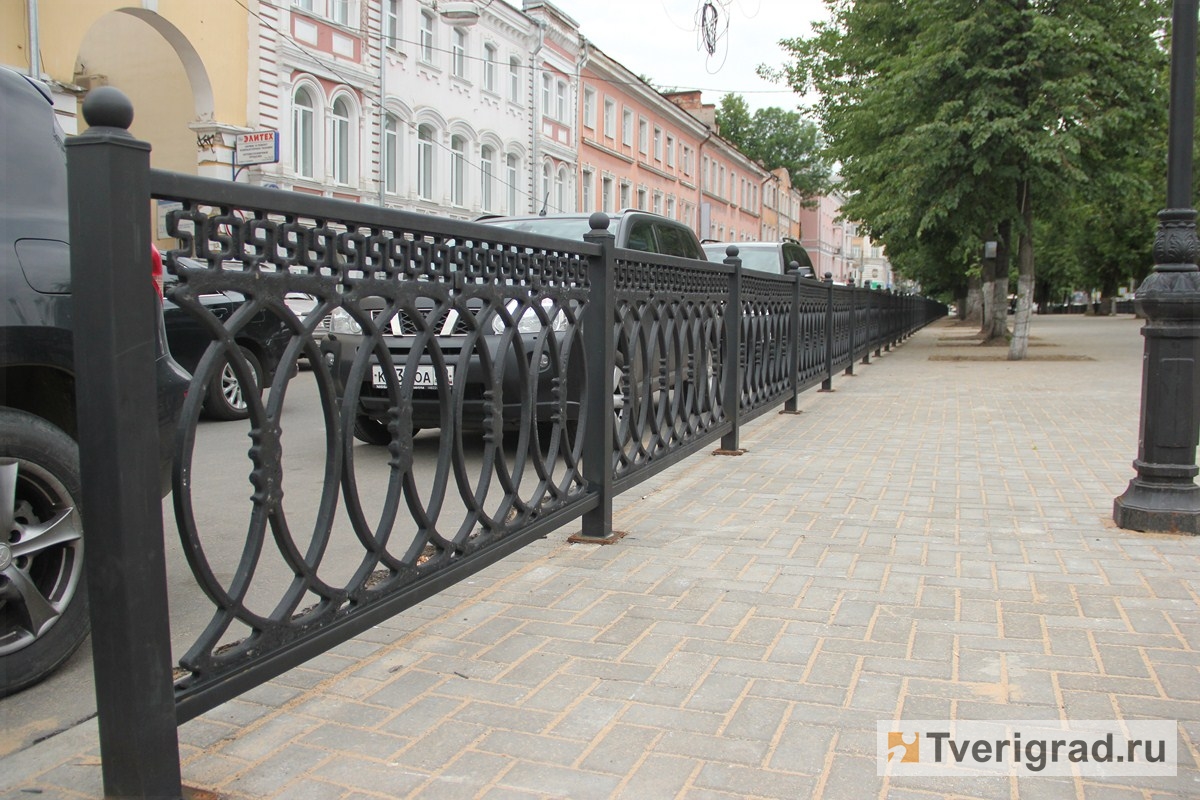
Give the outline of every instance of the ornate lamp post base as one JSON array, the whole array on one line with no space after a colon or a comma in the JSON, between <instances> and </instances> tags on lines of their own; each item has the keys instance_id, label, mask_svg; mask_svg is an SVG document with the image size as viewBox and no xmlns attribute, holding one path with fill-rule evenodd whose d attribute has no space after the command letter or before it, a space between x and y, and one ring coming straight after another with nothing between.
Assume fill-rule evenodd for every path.
<instances>
[{"instance_id":1,"label":"ornate lamp post base","mask_svg":"<svg viewBox=\"0 0 1200 800\"><path fill-rule=\"evenodd\" d=\"M1145 338L1139 454L1133 464L1138 473L1122 496L1115 499L1113 519L1120 528L1147 531L1200 534L1200 488L1194 480L1200 471L1196 459L1200 420L1200 271L1196 266L1196 212L1191 209L1168 209L1159 213L1160 224L1155 244L1156 269L1137 290L1137 305L1148 320L1141 332Z\"/></svg>"}]
</instances>

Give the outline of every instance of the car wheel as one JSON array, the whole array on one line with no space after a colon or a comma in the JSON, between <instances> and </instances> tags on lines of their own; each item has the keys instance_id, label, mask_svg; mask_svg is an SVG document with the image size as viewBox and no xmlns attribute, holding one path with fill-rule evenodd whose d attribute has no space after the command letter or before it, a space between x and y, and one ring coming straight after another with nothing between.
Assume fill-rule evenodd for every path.
<instances>
[{"instance_id":1,"label":"car wheel","mask_svg":"<svg viewBox=\"0 0 1200 800\"><path fill-rule=\"evenodd\" d=\"M231 363L226 359L220 370L212 377L205 396L204 411L207 417L217 420L241 420L249 417L249 406L245 389L239 380ZM253 372L255 383L254 390L260 392L263 381L263 373L260 363L251 351L244 347L240 347L241 353Z\"/></svg>"},{"instance_id":2,"label":"car wheel","mask_svg":"<svg viewBox=\"0 0 1200 800\"><path fill-rule=\"evenodd\" d=\"M0 409L0 698L34 684L49 675L77 649L87 635L89 625L83 561L83 534L79 500L81 494L77 445L66 433L40 418L17 410Z\"/></svg>"}]
</instances>

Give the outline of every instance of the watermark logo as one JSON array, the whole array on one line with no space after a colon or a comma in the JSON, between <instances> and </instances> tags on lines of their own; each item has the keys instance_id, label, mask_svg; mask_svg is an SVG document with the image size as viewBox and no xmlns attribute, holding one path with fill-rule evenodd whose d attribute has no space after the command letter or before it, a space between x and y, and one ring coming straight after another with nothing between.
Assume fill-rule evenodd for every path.
<instances>
[{"instance_id":1,"label":"watermark logo","mask_svg":"<svg viewBox=\"0 0 1200 800\"><path fill-rule=\"evenodd\" d=\"M1023 720L984 721L938 720L879 721L877 725L877 774L897 776L996 775L1023 776L1046 775L1055 776L1174 776L1177 772L1177 722L1164 720Z\"/></svg>"},{"instance_id":2,"label":"watermark logo","mask_svg":"<svg viewBox=\"0 0 1200 800\"><path fill-rule=\"evenodd\" d=\"M889 762L920 763L920 739L918 733L909 733L889 731L887 735L887 758Z\"/></svg>"}]
</instances>

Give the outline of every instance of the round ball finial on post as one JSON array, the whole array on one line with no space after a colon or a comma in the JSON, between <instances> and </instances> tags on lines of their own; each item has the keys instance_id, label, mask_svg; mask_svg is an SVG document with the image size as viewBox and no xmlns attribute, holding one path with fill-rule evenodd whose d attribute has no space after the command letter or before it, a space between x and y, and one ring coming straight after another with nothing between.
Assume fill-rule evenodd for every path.
<instances>
[{"instance_id":1,"label":"round ball finial on post","mask_svg":"<svg viewBox=\"0 0 1200 800\"><path fill-rule=\"evenodd\" d=\"M589 218L589 226L592 232L601 232L605 231L609 228L610 220L609 216L604 212L598 211L591 214Z\"/></svg>"},{"instance_id":2,"label":"round ball finial on post","mask_svg":"<svg viewBox=\"0 0 1200 800\"><path fill-rule=\"evenodd\" d=\"M100 127L128 131L132 123L134 115L133 106L128 97L117 88L110 86L102 86L89 92L82 105L82 113L89 127Z\"/></svg>"},{"instance_id":3,"label":"round ball finial on post","mask_svg":"<svg viewBox=\"0 0 1200 800\"><path fill-rule=\"evenodd\" d=\"M739 255L739 249L736 244L729 244L726 249L726 257L731 259L732 258L737 258Z\"/></svg>"}]
</instances>

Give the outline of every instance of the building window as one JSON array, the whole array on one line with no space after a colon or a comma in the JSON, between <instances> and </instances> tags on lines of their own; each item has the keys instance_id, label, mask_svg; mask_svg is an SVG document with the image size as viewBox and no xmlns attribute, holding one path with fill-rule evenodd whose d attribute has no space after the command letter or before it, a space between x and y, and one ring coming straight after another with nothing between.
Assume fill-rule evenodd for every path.
<instances>
[{"instance_id":1,"label":"building window","mask_svg":"<svg viewBox=\"0 0 1200 800\"><path fill-rule=\"evenodd\" d=\"M313 10L313 0L293 0L293 6L305 11L312 12Z\"/></svg>"},{"instance_id":2,"label":"building window","mask_svg":"<svg viewBox=\"0 0 1200 800\"><path fill-rule=\"evenodd\" d=\"M631 186L628 181L622 181L620 185L620 208L630 208Z\"/></svg>"},{"instance_id":3,"label":"building window","mask_svg":"<svg viewBox=\"0 0 1200 800\"><path fill-rule=\"evenodd\" d=\"M543 166L542 177L541 196L540 199L543 209L548 205L552 194L553 172L552 165L547 161Z\"/></svg>"},{"instance_id":4,"label":"building window","mask_svg":"<svg viewBox=\"0 0 1200 800\"><path fill-rule=\"evenodd\" d=\"M452 35L452 71L455 76L461 78L466 78L466 65L467 35L466 31L460 28L454 28Z\"/></svg>"},{"instance_id":5,"label":"building window","mask_svg":"<svg viewBox=\"0 0 1200 800\"><path fill-rule=\"evenodd\" d=\"M314 177L314 127L315 111L311 95L306 88L297 88L293 98L292 143L293 147L293 166L296 176L310 178Z\"/></svg>"},{"instance_id":6,"label":"building window","mask_svg":"<svg viewBox=\"0 0 1200 800\"><path fill-rule=\"evenodd\" d=\"M609 176L604 176L602 180L601 210L606 212L615 210L613 206L613 178Z\"/></svg>"},{"instance_id":7,"label":"building window","mask_svg":"<svg viewBox=\"0 0 1200 800\"><path fill-rule=\"evenodd\" d=\"M559 212L563 212L567 210L566 194L567 178L567 172L565 167L560 167L557 173L555 181L555 192L556 208Z\"/></svg>"},{"instance_id":8,"label":"building window","mask_svg":"<svg viewBox=\"0 0 1200 800\"><path fill-rule=\"evenodd\" d=\"M350 0L330 0L330 18L339 25L345 26L349 26L350 10Z\"/></svg>"},{"instance_id":9,"label":"building window","mask_svg":"<svg viewBox=\"0 0 1200 800\"><path fill-rule=\"evenodd\" d=\"M596 94L594 89L589 88L585 88L583 99L583 122L584 126L594 130L596 126Z\"/></svg>"},{"instance_id":10,"label":"building window","mask_svg":"<svg viewBox=\"0 0 1200 800\"><path fill-rule=\"evenodd\" d=\"M603 121L604 129L603 133L606 138L615 139L616 133L616 123L615 102L609 99L605 99L604 104L604 114Z\"/></svg>"},{"instance_id":11,"label":"building window","mask_svg":"<svg viewBox=\"0 0 1200 800\"><path fill-rule=\"evenodd\" d=\"M647 190L643 187L639 187L637 191L637 208L640 210L647 210Z\"/></svg>"},{"instance_id":12,"label":"building window","mask_svg":"<svg viewBox=\"0 0 1200 800\"><path fill-rule=\"evenodd\" d=\"M496 93L496 57L497 51L494 45L486 44L484 47L484 61L483 86L484 90L492 93Z\"/></svg>"},{"instance_id":13,"label":"building window","mask_svg":"<svg viewBox=\"0 0 1200 800\"><path fill-rule=\"evenodd\" d=\"M685 145L682 149L682 168L685 175L690 176L692 172L692 153L691 148Z\"/></svg>"},{"instance_id":14,"label":"building window","mask_svg":"<svg viewBox=\"0 0 1200 800\"><path fill-rule=\"evenodd\" d=\"M566 82L562 80L557 80L555 87L556 119L562 122L568 122L567 107L567 86Z\"/></svg>"},{"instance_id":15,"label":"building window","mask_svg":"<svg viewBox=\"0 0 1200 800\"><path fill-rule=\"evenodd\" d=\"M481 208L487 212L493 208L493 192L495 151L492 147L485 145L481 148L480 165L481 178L480 187L480 194Z\"/></svg>"},{"instance_id":16,"label":"building window","mask_svg":"<svg viewBox=\"0 0 1200 800\"><path fill-rule=\"evenodd\" d=\"M662 205L663 197L661 192L655 191L653 197L653 204L652 211L657 214L662 214Z\"/></svg>"},{"instance_id":17,"label":"building window","mask_svg":"<svg viewBox=\"0 0 1200 800\"><path fill-rule=\"evenodd\" d=\"M622 145L631 146L633 141L633 112L624 108L622 120Z\"/></svg>"},{"instance_id":18,"label":"building window","mask_svg":"<svg viewBox=\"0 0 1200 800\"><path fill-rule=\"evenodd\" d=\"M638 127L638 148L640 153L644 154L648 154L648 122L644 119L640 119Z\"/></svg>"},{"instance_id":19,"label":"building window","mask_svg":"<svg viewBox=\"0 0 1200 800\"><path fill-rule=\"evenodd\" d=\"M519 162L517 155L509 154L506 158L506 179L507 213L512 214L518 214L518 198Z\"/></svg>"},{"instance_id":20,"label":"building window","mask_svg":"<svg viewBox=\"0 0 1200 800\"><path fill-rule=\"evenodd\" d=\"M334 183L344 185L349 183L350 143L350 113L348 105L344 98L339 97L334 103L329 113L330 145L330 160L329 171Z\"/></svg>"},{"instance_id":21,"label":"building window","mask_svg":"<svg viewBox=\"0 0 1200 800\"><path fill-rule=\"evenodd\" d=\"M518 58L512 57L509 61L509 100L515 103L519 102L521 93L520 88L521 83L520 76L521 63Z\"/></svg>"},{"instance_id":22,"label":"building window","mask_svg":"<svg viewBox=\"0 0 1200 800\"><path fill-rule=\"evenodd\" d=\"M434 27L435 23L433 14L426 11L421 11L420 18L419 45L420 49L420 59L427 64L433 63L436 40Z\"/></svg>"},{"instance_id":23,"label":"building window","mask_svg":"<svg viewBox=\"0 0 1200 800\"><path fill-rule=\"evenodd\" d=\"M593 190L594 174L592 170L586 168L581 171L581 210L585 212L589 212L593 210Z\"/></svg>"},{"instance_id":24,"label":"building window","mask_svg":"<svg viewBox=\"0 0 1200 800\"><path fill-rule=\"evenodd\" d=\"M653 133L653 145L654 159L659 162L663 162L663 150L662 129L656 126Z\"/></svg>"},{"instance_id":25,"label":"building window","mask_svg":"<svg viewBox=\"0 0 1200 800\"><path fill-rule=\"evenodd\" d=\"M401 29L400 21L401 17L400 0L387 0L385 7L385 35L387 47L394 50L398 50L400 45Z\"/></svg>"},{"instance_id":26,"label":"building window","mask_svg":"<svg viewBox=\"0 0 1200 800\"><path fill-rule=\"evenodd\" d=\"M675 142L673 137L669 135L666 138L666 163L668 167L674 168L675 164Z\"/></svg>"},{"instance_id":27,"label":"building window","mask_svg":"<svg viewBox=\"0 0 1200 800\"><path fill-rule=\"evenodd\" d=\"M434 142L434 131L431 125L421 125L418 129L418 148L417 173L418 195L425 200L433 200Z\"/></svg>"},{"instance_id":28,"label":"building window","mask_svg":"<svg viewBox=\"0 0 1200 800\"><path fill-rule=\"evenodd\" d=\"M542 105L541 112L543 116L550 117L552 108L553 79L550 74L544 73L542 80Z\"/></svg>"},{"instance_id":29,"label":"building window","mask_svg":"<svg viewBox=\"0 0 1200 800\"><path fill-rule=\"evenodd\" d=\"M451 204L458 206L465 206L465 179L466 141L464 137L456 135L451 137Z\"/></svg>"},{"instance_id":30,"label":"building window","mask_svg":"<svg viewBox=\"0 0 1200 800\"><path fill-rule=\"evenodd\" d=\"M666 216L675 220L676 216L676 201L674 195L667 197Z\"/></svg>"},{"instance_id":31,"label":"building window","mask_svg":"<svg viewBox=\"0 0 1200 800\"><path fill-rule=\"evenodd\" d=\"M399 121L394 115L388 114L385 119L384 134L384 188L386 193L395 195L398 191L399 179Z\"/></svg>"}]
</instances>

